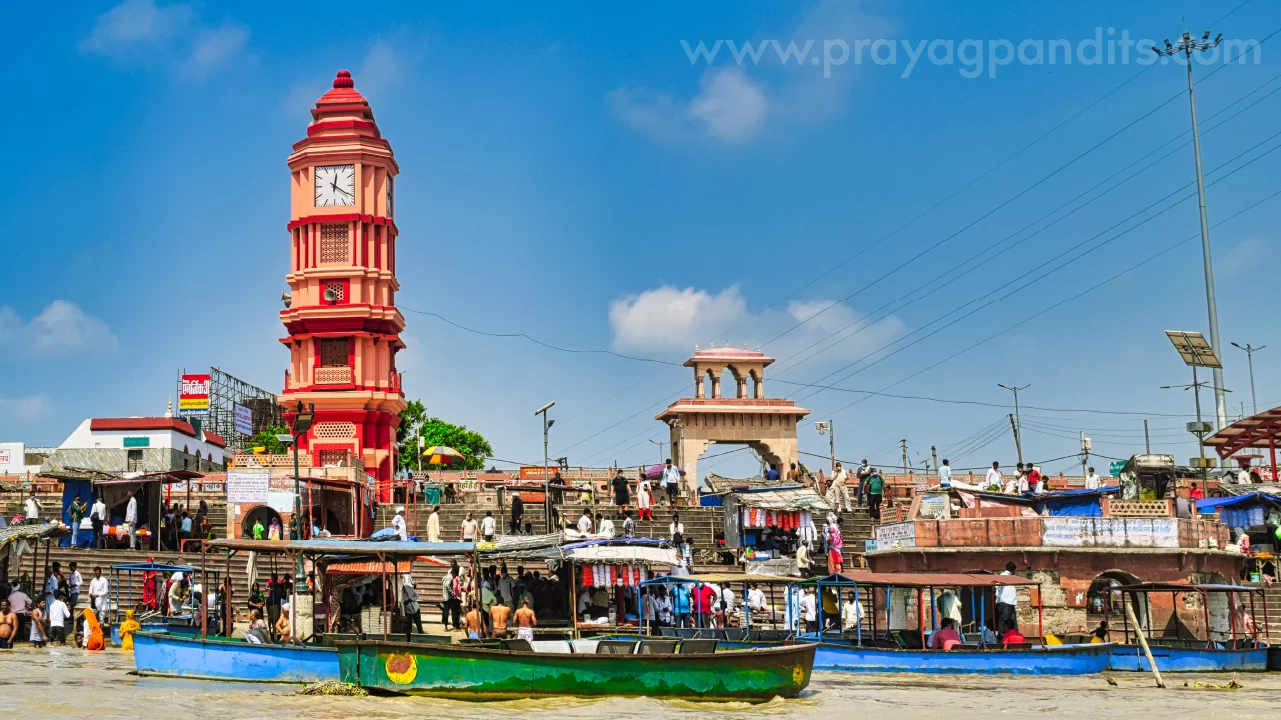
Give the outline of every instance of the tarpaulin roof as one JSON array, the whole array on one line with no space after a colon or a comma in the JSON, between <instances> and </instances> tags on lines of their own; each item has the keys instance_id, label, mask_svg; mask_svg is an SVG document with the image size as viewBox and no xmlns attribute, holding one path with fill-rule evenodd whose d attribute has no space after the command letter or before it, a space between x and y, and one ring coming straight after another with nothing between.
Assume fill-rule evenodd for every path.
<instances>
[{"instance_id":1,"label":"tarpaulin roof","mask_svg":"<svg viewBox=\"0 0 1281 720\"><path fill-rule=\"evenodd\" d=\"M839 574L799 581L798 584L807 585L821 582L825 584L856 584L862 586L891 587L984 587L1041 585L1038 581L1012 575L972 574L963 573L859 573L851 575Z\"/></svg>"},{"instance_id":2,"label":"tarpaulin roof","mask_svg":"<svg viewBox=\"0 0 1281 720\"><path fill-rule=\"evenodd\" d=\"M1148 582L1129 585L1112 586L1110 590L1131 592L1183 592L1187 591L1208 592L1236 592L1263 593L1265 588L1223 584L1188 584L1174 583Z\"/></svg>"},{"instance_id":3,"label":"tarpaulin roof","mask_svg":"<svg viewBox=\"0 0 1281 720\"><path fill-rule=\"evenodd\" d=\"M596 564L678 565L682 562L675 548L648 545L625 545L611 544L580 547L564 551L564 557L577 563Z\"/></svg>"},{"instance_id":4,"label":"tarpaulin roof","mask_svg":"<svg viewBox=\"0 0 1281 720\"><path fill-rule=\"evenodd\" d=\"M375 575L384 573L391 574L407 574L411 572L413 560L398 560L394 562L389 561L385 562L374 560L341 560L329 563L324 566L326 574L355 575Z\"/></svg>"},{"instance_id":5,"label":"tarpaulin roof","mask_svg":"<svg viewBox=\"0 0 1281 720\"><path fill-rule=\"evenodd\" d=\"M0 550L5 549L9 544L21 541L28 542L61 537L69 535L71 530L57 523L47 523L39 525L28 524L16 525L0 528Z\"/></svg>"},{"instance_id":6,"label":"tarpaulin roof","mask_svg":"<svg viewBox=\"0 0 1281 720\"><path fill-rule=\"evenodd\" d=\"M784 486L779 480L768 480L761 476L756 476L748 478L729 478L713 474L709 474L702 479L714 493L722 494L746 488L763 488ZM791 488L795 485L786 485Z\"/></svg>"},{"instance_id":7,"label":"tarpaulin roof","mask_svg":"<svg viewBox=\"0 0 1281 720\"><path fill-rule=\"evenodd\" d=\"M1258 492L1252 492L1245 494L1227 497L1215 498L1205 498L1196 501L1198 512L1210 512L1222 507L1228 507L1246 503L1262 501L1270 501L1281 505L1281 496Z\"/></svg>"},{"instance_id":8,"label":"tarpaulin roof","mask_svg":"<svg viewBox=\"0 0 1281 720\"><path fill-rule=\"evenodd\" d=\"M318 554L373 556L380 554L392 556L447 555L469 554L475 551L477 544L470 542L448 542L434 543L410 541L392 541L380 542L363 540L324 539L296 540L213 539L205 544L211 549L241 550L267 553L300 552Z\"/></svg>"},{"instance_id":9,"label":"tarpaulin roof","mask_svg":"<svg viewBox=\"0 0 1281 720\"><path fill-rule=\"evenodd\" d=\"M734 573L723 572L719 573L703 573L679 576L667 575L650 579L640 583L644 585L662 585L708 583L716 584L733 583L787 584L797 582L797 578L785 576L756 575L740 572Z\"/></svg>"},{"instance_id":10,"label":"tarpaulin roof","mask_svg":"<svg viewBox=\"0 0 1281 720\"><path fill-rule=\"evenodd\" d=\"M746 492L734 492L729 494L729 498L742 507L772 510L796 510L825 511L831 508L813 489L793 486L789 489L756 489Z\"/></svg>"}]
</instances>

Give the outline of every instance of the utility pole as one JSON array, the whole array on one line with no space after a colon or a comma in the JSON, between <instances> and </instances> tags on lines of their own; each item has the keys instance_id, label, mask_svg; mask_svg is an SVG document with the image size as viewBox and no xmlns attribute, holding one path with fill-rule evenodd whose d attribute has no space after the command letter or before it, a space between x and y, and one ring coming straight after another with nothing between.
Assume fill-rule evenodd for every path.
<instances>
[{"instance_id":1,"label":"utility pole","mask_svg":"<svg viewBox=\"0 0 1281 720\"><path fill-rule=\"evenodd\" d=\"M834 449L834 425L831 419L824 421L816 421L815 424L817 430L821 436L825 434L829 435L829 448L831 467L831 472L835 474L836 464Z\"/></svg>"},{"instance_id":2,"label":"utility pole","mask_svg":"<svg viewBox=\"0 0 1281 720\"><path fill-rule=\"evenodd\" d=\"M902 438L901 442L902 454L903 471L905 478L909 473L907 446L907 440Z\"/></svg>"},{"instance_id":3,"label":"utility pole","mask_svg":"<svg viewBox=\"0 0 1281 720\"><path fill-rule=\"evenodd\" d=\"M1231 342L1233 346L1246 352L1248 361L1250 382L1253 410L1253 414L1258 414L1257 399L1255 392L1255 386L1253 373L1252 356L1253 352L1264 349L1266 346L1253 347L1248 343L1243 346L1235 342Z\"/></svg>"},{"instance_id":4,"label":"utility pole","mask_svg":"<svg viewBox=\"0 0 1281 720\"><path fill-rule=\"evenodd\" d=\"M549 420L547 416L547 411L555 405L555 400L538 409L535 414L542 416L543 430L544 459L543 468L543 475L544 485L549 479L547 474L548 456L548 436L550 427L554 424L555 420Z\"/></svg>"},{"instance_id":5,"label":"utility pole","mask_svg":"<svg viewBox=\"0 0 1281 720\"><path fill-rule=\"evenodd\" d=\"M1207 30L1199 41L1194 39L1188 32L1184 32L1178 44L1174 46L1167 38L1164 50L1153 47L1153 51L1162 56L1183 55L1186 62L1199 207L1204 271L1209 322L1210 345L1215 355L1222 358L1218 322L1206 205L1192 64L1193 52L1199 53L1217 47L1223 38L1221 33L1210 41L1211 31ZM1218 428L1226 427L1227 419L1225 391L1222 367L1217 367L1212 370Z\"/></svg>"},{"instance_id":6,"label":"utility pole","mask_svg":"<svg viewBox=\"0 0 1281 720\"><path fill-rule=\"evenodd\" d=\"M651 438L649 441L650 442L658 445L659 449L659 464L664 464L664 457L663 449L666 443L660 440L656 441Z\"/></svg>"},{"instance_id":7,"label":"utility pole","mask_svg":"<svg viewBox=\"0 0 1281 720\"><path fill-rule=\"evenodd\" d=\"M931 449L932 463L935 473L937 474L939 470L939 466L936 446L931 445Z\"/></svg>"},{"instance_id":8,"label":"utility pole","mask_svg":"<svg viewBox=\"0 0 1281 720\"><path fill-rule=\"evenodd\" d=\"M1030 387L1030 384L1021 387L1015 386L1008 386L998 383L998 387L1009 390L1013 393L1014 399L1014 413L1013 417L1016 448L1018 455L1018 462L1022 464L1023 460L1021 449L1021 419L1019 415L1018 393Z\"/></svg>"},{"instance_id":9,"label":"utility pole","mask_svg":"<svg viewBox=\"0 0 1281 720\"><path fill-rule=\"evenodd\" d=\"M1080 431L1080 437L1081 449L1080 451L1082 478L1089 476L1087 469L1089 458L1089 452L1092 446L1091 440L1085 436L1084 431Z\"/></svg>"},{"instance_id":10,"label":"utility pole","mask_svg":"<svg viewBox=\"0 0 1281 720\"><path fill-rule=\"evenodd\" d=\"M1145 454L1151 454L1150 446L1149 427L1148 419L1144 419L1145 450Z\"/></svg>"},{"instance_id":11,"label":"utility pole","mask_svg":"<svg viewBox=\"0 0 1281 720\"><path fill-rule=\"evenodd\" d=\"M1009 414L1008 416L1010 420L1013 435L1016 445L1016 450L1019 464L1022 464L1023 457L1021 450L1021 441L1014 414Z\"/></svg>"}]
</instances>

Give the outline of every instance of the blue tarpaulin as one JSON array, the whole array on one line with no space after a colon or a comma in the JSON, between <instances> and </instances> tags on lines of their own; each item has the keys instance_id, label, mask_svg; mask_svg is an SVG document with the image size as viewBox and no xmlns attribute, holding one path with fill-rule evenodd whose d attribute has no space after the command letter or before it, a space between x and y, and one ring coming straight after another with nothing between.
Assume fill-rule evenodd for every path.
<instances>
[{"instance_id":1,"label":"blue tarpaulin","mask_svg":"<svg viewBox=\"0 0 1281 720\"><path fill-rule=\"evenodd\" d=\"M85 506L85 517L94 503L94 493L92 483L87 480L72 480L68 479L63 481L63 491L61 514L62 522L70 527L71 523L69 513L70 506L78 495ZM77 539L81 547L87 547L92 544L92 532L82 532L78 533ZM66 536L58 544L62 547L71 547L71 536Z\"/></svg>"},{"instance_id":2,"label":"blue tarpaulin","mask_svg":"<svg viewBox=\"0 0 1281 720\"><path fill-rule=\"evenodd\" d=\"M1261 503L1268 501L1281 504L1281 496L1258 492L1253 492L1241 495L1215 498L1205 498L1197 501L1198 511L1202 513L1212 513L1221 507L1229 507L1244 503Z\"/></svg>"}]
</instances>

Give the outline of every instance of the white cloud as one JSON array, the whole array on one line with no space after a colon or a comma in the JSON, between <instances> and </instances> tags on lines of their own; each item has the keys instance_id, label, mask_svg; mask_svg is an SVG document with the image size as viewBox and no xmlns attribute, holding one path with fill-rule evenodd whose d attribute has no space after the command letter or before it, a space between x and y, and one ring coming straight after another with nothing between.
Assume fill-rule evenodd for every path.
<instances>
[{"instance_id":1,"label":"white cloud","mask_svg":"<svg viewBox=\"0 0 1281 720\"><path fill-rule=\"evenodd\" d=\"M728 68L708 72L702 79L700 93L687 103L676 102L670 96L643 89L620 88L608 94L612 110L632 128L659 140L708 137L728 144L740 144L753 138L764 124L769 102L762 88L738 68Z\"/></svg>"},{"instance_id":2,"label":"white cloud","mask_svg":"<svg viewBox=\"0 0 1281 720\"><path fill-rule=\"evenodd\" d=\"M82 51L116 57L133 51L137 46L156 43L170 39L184 31L195 20L195 11L188 5L182 3L159 8L153 0L126 0L105 13L99 15L89 35L80 41L79 46Z\"/></svg>"},{"instance_id":3,"label":"white cloud","mask_svg":"<svg viewBox=\"0 0 1281 720\"><path fill-rule=\"evenodd\" d=\"M736 285L715 293L699 289L664 286L614 300L610 305L609 316L615 348L630 350L692 352L694 346L729 342L736 346L756 347L765 343L770 354L781 360L814 357L817 364L855 359L878 351L885 345L903 334L905 325L896 315L874 321L849 306L827 300L794 301L782 310L768 309L754 315L750 312L745 298Z\"/></svg>"},{"instance_id":4,"label":"white cloud","mask_svg":"<svg viewBox=\"0 0 1281 720\"><path fill-rule=\"evenodd\" d=\"M717 334L724 332L747 316L747 304L736 285L715 294L691 288L679 289L668 285L612 301L609 314L616 347L634 349L675 349L692 351L694 344L706 344L718 339Z\"/></svg>"},{"instance_id":5,"label":"white cloud","mask_svg":"<svg viewBox=\"0 0 1281 720\"><path fill-rule=\"evenodd\" d=\"M242 24L229 18L218 24L202 24L195 6L188 3L177 3L161 6L153 0L126 0L97 17L94 28L77 44L82 52L104 56L123 63L151 66L168 66L179 76L195 80L203 79L224 68L244 51L248 44L249 30Z\"/></svg>"},{"instance_id":6,"label":"white cloud","mask_svg":"<svg viewBox=\"0 0 1281 720\"><path fill-rule=\"evenodd\" d=\"M52 408L51 399L46 395L35 395L22 397L0 397L0 413L11 421L34 421L47 416Z\"/></svg>"},{"instance_id":7,"label":"white cloud","mask_svg":"<svg viewBox=\"0 0 1281 720\"><path fill-rule=\"evenodd\" d=\"M79 354L97 354L114 350L118 345L118 341L105 322L82 311L76 304L63 300L55 300L29 321L25 322L10 306L0 306L0 350L36 357L55 357Z\"/></svg>"},{"instance_id":8,"label":"white cloud","mask_svg":"<svg viewBox=\"0 0 1281 720\"><path fill-rule=\"evenodd\" d=\"M1263 261L1267 259L1270 249L1265 241L1257 237L1251 237L1242 241L1224 253L1222 257L1215 261L1214 268L1217 274L1226 277L1244 275L1254 270L1264 267Z\"/></svg>"},{"instance_id":9,"label":"white cloud","mask_svg":"<svg viewBox=\"0 0 1281 720\"><path fill-rule=\"evenodd\" d=\"M183 64L184 71L193 78L201 79L210 75L220 69L243 50L248 44L249 32L246 27L234 21L227 21L215 28L200 30L197 34L193 49Z\"/></svg>"}]
</instances>

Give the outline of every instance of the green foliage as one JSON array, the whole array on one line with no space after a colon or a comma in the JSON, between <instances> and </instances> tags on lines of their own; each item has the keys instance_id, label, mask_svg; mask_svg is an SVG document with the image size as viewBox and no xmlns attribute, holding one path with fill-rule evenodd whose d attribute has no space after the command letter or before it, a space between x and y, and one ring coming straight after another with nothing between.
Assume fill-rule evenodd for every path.
<instances>
[{"instance_id":1,"label":"green foliage","mask_svg":"<svg viewBox=\"0 0 1281 720\"><path fill-rule=\"evenodd\" d=\"M292 451L289 446L277 439L278 434L291 435L290 429L285 426L267 426L249 440L246 446L246 452L252 452L254 447L264 447L267 453L284 454Z\"/></svg>"},{"instance_id":2,"label":"green foliage","mask_svg":"<svg viewBox=\"0 0 1281 720\"><path fill-rule=\"evenodd\" d=\"M410 402L400 416L401 423L397 430L397 441L400 447L400 466L411 469L417 469L419 448L416 439L421 433L424 448L440 445L451 447L464 456L464 462L449 466L454 469L482 469L486 460L494 455L492 447L482 435L463 426L452 424L435 417L428 417L426 407L418 400ZM438 469L423 463L423 469Z\"/></svg>"}]
</instances>

